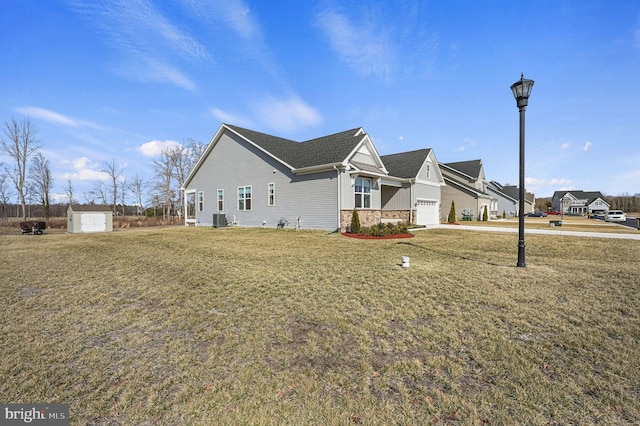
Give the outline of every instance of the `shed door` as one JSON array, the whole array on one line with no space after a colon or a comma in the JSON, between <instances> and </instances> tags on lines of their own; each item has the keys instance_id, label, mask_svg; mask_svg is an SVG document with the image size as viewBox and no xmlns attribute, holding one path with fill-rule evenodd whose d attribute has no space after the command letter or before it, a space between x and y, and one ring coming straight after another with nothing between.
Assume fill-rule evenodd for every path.
<instances>
[{"instance_id":1,"label":"shed door","mask_svg":"<svg viewBox=\"0 0 640 426\"><path fill-rule=\"evenodd\" d=\"M416 224L426 226L431 225L435 225L439 223L439 215L438 202L433 200L417 200L416 213Z\"/></svg>"},{"instance_id":2,"label":"shed door","mask_svg":"<svg viewBox=\"0 0 640 426\"><path fill-rule=\"evenodd\" d=\"M106 231L106 217L104 213L82 213L81 216L81 232L102 232Z\"/></svg>"}]
</instances>

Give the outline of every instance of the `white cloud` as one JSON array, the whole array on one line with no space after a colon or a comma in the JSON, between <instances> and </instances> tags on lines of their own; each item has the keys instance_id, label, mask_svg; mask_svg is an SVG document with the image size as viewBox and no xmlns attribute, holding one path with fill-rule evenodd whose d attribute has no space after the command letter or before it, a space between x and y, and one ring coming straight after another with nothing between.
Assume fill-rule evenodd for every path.
<instances>
[{"instance_id":1,"label":"white cloud","mask_svg":"<svg viewBox=\"0 0 640 426\"><path fill-rule=\"evenodd\" d=\"M322 122L322 116L317 110L307 104L297 96L293 96L285 99L278 99L270 96L266 96L258 103L254 106L256 113L265 124L280 131L293 131L299 128L316 125Z\"/></svg>"},{"instance_id":2,"label":"white cloud","mask_svg":"<svg viewBox=\"0 0 640 426\"><path fill-rule=\"evenodd\" d=\"M241 126L248 126L251 121L243 117L229 113L218 108L210 108L210 112L212 116L223 123L236 125Z\"/></svg>"},{"instance_id":3,"label":"white cloud","mask_svg":"<svg viewBox=\"0 0 640 426\"><path fill-rule=\"evenodd\" d=\"M15 108L16 111L27 116L66 126L76 128L87 127L99 130L105 130L102 126L83 120L71 117L49 110L42 108L31 106L21 107Z\"/></svg>"},{"instance_id":4,"label":"white cloud","mask_svg":"<svg viewBox=\"0 0 640 426\"><path fill-rule=\"evenodd\" d=\"M570 179L564 179L552 178L549 182L549 186L554 186L562 188L568 188L572 187L573 183L574 182Z\"/></svg>"},{"instance_id":5,"label":"white cloud","mask_svg":"<svg viewBox=\"0 0 640 426\"><path fill-rule=\"evenodd\" d=\"M105 35L112 46L123 56L114 68L120 76L139 81L151 81L168 82L189 91L195 91L196 86L175 64L185 60L206 61L210 60L210 56L205 46L174 24L151 2L144 0L132 0L128 1L108 0L97 2L85 2L78 0L69 0L74 10Z\"/></svg>"},{"instance_id":6,"label":"white cloud","mask_svg":"<svg viewBox=\"0 0 640 426\"><path fill-rule=\"evenodd\" d=\"M92 161L87 157L79 157L77 158L61 160L61 164L70 166L73 170L72 172L62 174L62 178L65 182L68 179L72 181L105 180L109 179L109 174L103 171L97 170L100 166L99 164Z\"/></svg>"},{"instance_id":7,"label":"white cloud","mask_svg":"<svg viewBox=\"0 0 640 426\"><path fill-rule=\"evenodd\" d=\"M403 137L402 135L397 138L402 141L404 140L404 135Z\"/></svg>"},{"instance_id":8,"label":"white cloud","mask_svg":"<svg viewBox=\"0 0 640 426\"><path fill-rule=\"evenodd\" d=\"M180 143L173 140L166 140L162 141L158 140L154 140L147 142L136 148L136 150L145 156L150 157L154 157L160 155L163 150L169 148L173 148L177 146L182 146Z\"/></svg>"},{"instance_id":9,"label":"white cloud","mask_svg":"<svg viewBox=\"0 0 640 426\"><path fill-rule=\"evenodd\" d=\"M561 149L568 149L570 145L569 143L565 143L561 145Z\"/></svg>"},{"instance_id":10,"label":"white cloud","mask_svg":"<svg viewBox=\"0 0 640 426\"><path fill-rule=\"evenodd\" d=\"M461 152L461 151L465 151L465 147L463 146L459 146L461 147L458 147L456 151Z\"/></svg>"},{"instance_id":11,"label":"white cloud","mask_svg":"<svg viewBox=\"0 0 640 426\"><path fill-rule=\"evenodd\" d=\"M391 74L391 67L394 55L392 44L384 29L372 22L351 22L348 17L333 11L325 11L318 14L316 18L316 24L328 38L331 46L342 60L357 72L364 75L372 75L382 78L388 78Z\"/></svg>"},{"instance_id":12,"label":"white cloud","mask_svg":"<svg viewBox=\"0 0 640 426\"><path fill-rule=\"evenodd\" d=\"M586 142L583 147L584 148L582 148L584 152L588 151L592 145L592 142L588 141L586 141Z\"/></svg>"}]
</instances>

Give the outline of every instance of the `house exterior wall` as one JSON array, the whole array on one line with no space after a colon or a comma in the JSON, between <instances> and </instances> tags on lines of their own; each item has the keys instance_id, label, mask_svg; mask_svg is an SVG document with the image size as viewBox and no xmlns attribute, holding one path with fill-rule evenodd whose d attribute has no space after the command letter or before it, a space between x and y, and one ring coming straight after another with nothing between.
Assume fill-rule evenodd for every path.
<instances>
[{"instance_id":1,"label":"house exterior wall","mask_svg":"<svg viewBox=\"0 0 640 426\"><path fill-rule=\"evenodd\" d=\"M383 211L402 210L409 210L413 204L411 200L411 195L410 184L403 184L402 187L398 187L383 185L381 192L381 207Z\"/></svg>"},{"instance_id":2,"label":"house exterior wall","mask_svg":"<svg viewBox=\"0 0 640 426\"><path fill-rule=\"evenodd\" d=\"M504 197L500 193L492 191L493 190L489 189L490 194L497 199L497 210L496 212L498 217L501 217L504 211L508 217L515 217L518 210L517 202L515 202L509 198Z\"/></svg>"},{"instance_id":3,"label":"house exterior wall","mask_svg":"<svg viewBox=\"0 0 640 426\"><path fill-rule=\"evenodd\" d=\"M295 227L300 217L300 227L314 229L336 229L338 225L337 210L337 197L338 179L336 170L297 176L285 166L235 134L224 132L198 171L193 177L185 191L204 191L204 207L201 212L196 208L195 224L201 226L213 226L213 214L225 213L229 222L235 218L239 225L256 227L260 226L275 227L281 219L287 221L289 227ZM238 187L251 186L251 211L238 211ZM268 206L268 183L275 183L275 205ZM222 211L218 211L217 193L220 189L224 191L224 205Z\"/></svg>"},{"instance_id":4,"label":"house exterior wall","mask_svg":"<svg viewBox=\"0 0 640 426\"><path fill-rule=\"evenodd\" d=\"M455 200L456 216L456 220L462 220L464 210L473 210L473 219L477 218L479 212L478 209L478 203L474 196L473 196L447 185L441 188L442 199L440 213L440 218L441 222L446 222L451 208L451 202Z\"/></svg>"}]
</instances>

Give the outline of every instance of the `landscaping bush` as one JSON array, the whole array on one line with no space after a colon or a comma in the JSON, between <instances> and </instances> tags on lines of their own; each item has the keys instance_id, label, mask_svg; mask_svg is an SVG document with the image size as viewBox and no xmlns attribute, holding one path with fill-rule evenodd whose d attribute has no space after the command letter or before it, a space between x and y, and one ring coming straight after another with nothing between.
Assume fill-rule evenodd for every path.
<instances>
[{"instance_id":1,"label":"landscaping bush","mask_svg":"<svg viewBox=\"0 0 640 426\"><path fill-rule=\"evenodd\" d=\"M450 212L447 220L448 223L455 223L456 221L456 213L455 204L453 200L452 199Z\"/></svg>"},{"instance_id":2,"label":"landscaping bush","mask_svg":"<svg viewBox=\"0 0 640 426\"><path fill-rule=\"evenodd\" d=\"M396 224L392 223L380 223L370 226L372 227L361 227L360 230L359 235L382 237L390 235L406 234L410 232L408 231L409 223L400 223Z\"/></svg>"},{"instance_id":3,"label":"landscaping bush","mask_svg":"<svg viewBox=\"0 0 640 426\"><path fill-rule=\"evenodd\" d=\"M359 233L361 230L361 226L360 222L359 215L356 209L354 208L352 215L349 231L352 233Z\"/></svg>"}]
</instances>

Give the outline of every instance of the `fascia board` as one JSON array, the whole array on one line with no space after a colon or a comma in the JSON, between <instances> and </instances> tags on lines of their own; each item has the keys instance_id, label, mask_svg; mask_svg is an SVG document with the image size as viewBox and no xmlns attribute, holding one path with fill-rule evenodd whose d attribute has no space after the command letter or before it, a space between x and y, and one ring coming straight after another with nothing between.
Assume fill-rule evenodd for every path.
<instances>
[{"instance_id":1,"label":"fascia board","mask_svg":"<svg viewBox=\"0 0 640 426\"><path fill-rule=\"evenodd\" d=\"M357 152L362 146L366 143L371 153L372 151L376 161L379 168L384 171L385 174L388 174L388 170L387 170L369 136L366 134L362 128L361 128L356 132L355 137L361 134L365 136L361 140L348 155L346 159L342 162L348 162Z\"/></svg>"},{"instance_id":2,"label":"fascia board","mask_svg":"<svg viewBox=\"0 0 640 426\"><path fill-rule=\"evenodd\" d=\"M344 162L338 162L334 163L321 165L316 165L297 169L293 168L290 170L297 175L301 175L321 172L331 170L335 170L335 168L345 168Z\"/></svg>"}]
</instances>

